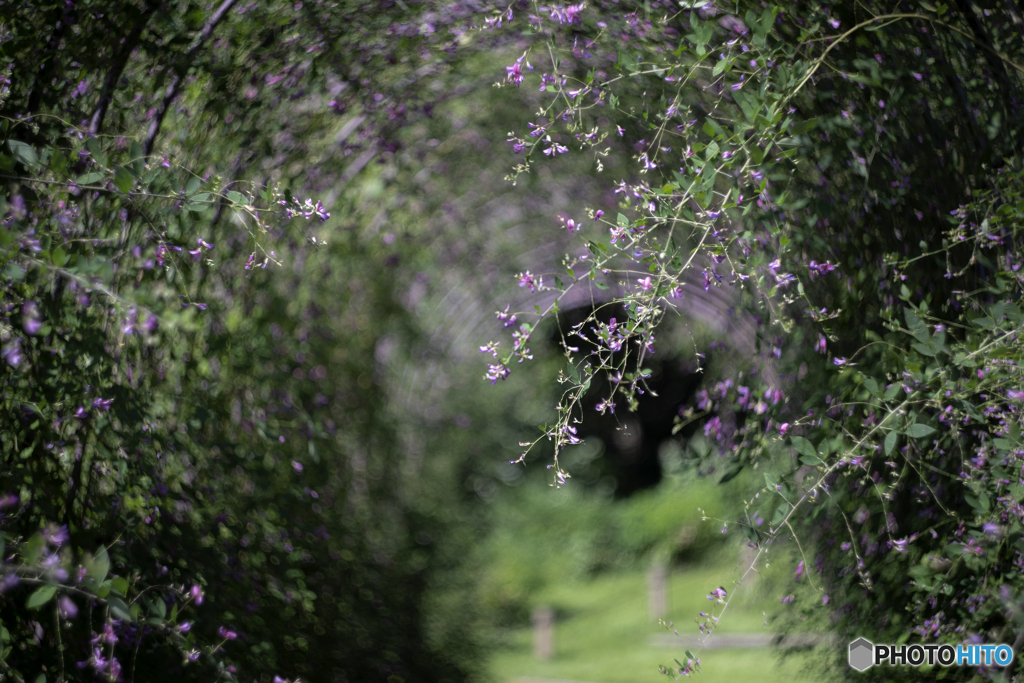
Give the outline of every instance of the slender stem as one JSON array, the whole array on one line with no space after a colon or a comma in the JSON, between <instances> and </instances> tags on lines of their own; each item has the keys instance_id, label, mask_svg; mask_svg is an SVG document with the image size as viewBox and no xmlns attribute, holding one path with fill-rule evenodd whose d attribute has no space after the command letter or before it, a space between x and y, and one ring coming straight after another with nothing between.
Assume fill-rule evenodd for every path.
<instances>
[{"instance_id":1,"label":"slender stem","mask_svg":"<svg viewBox=\"0 0 1024 683\"><path fill-rule=\"evenodd\" d=\"M170 67L174 69L174 73L167 88L163 99L153 117L143 145L143 152L147 157L151 154L164 118L172 102L178 94L183 80L183 68ZM210 18L193 44L185 53L183 61L186 65L193 60L201 47L209 38L218 24L222 21L237 0L225 0Z\"/></svg>"}]
</instances>

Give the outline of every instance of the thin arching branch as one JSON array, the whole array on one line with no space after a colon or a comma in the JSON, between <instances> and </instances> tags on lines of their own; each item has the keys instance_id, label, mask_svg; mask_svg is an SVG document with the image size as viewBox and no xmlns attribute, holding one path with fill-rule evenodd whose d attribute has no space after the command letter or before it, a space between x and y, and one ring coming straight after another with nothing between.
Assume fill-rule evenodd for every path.
<instances>
[{"instance_id":1,"label":"thin arching branch","mask_svg":"<svg viewBox=\"0 0 1024 683\"><path fill-rule=\"evenodd\" d=\"M147 2L140 17L124 40L120 49L106 77L97 105L90 122L90 133L94 136L98 135L102 128L116 85L122 74L129 58L137 46L142 33L156 9L155 5Z\"/></svg>"},{"instance_id":2,"label":"thin arching branch","mask_svg":"<svg viewBox=\"0 0 1024 683\"><path fill-rule=\"evenodd\" d=\"M204 44L210 37L217 26L229 12L237 0L225 0L211 17L191 46L186 52L181 62L182 66L175 69L162 101L154 115L144 142L143 151L147 156L151 153L164 118L171 103L179 92L183 79L184 71Z\"/></svg>"}]
</instances>

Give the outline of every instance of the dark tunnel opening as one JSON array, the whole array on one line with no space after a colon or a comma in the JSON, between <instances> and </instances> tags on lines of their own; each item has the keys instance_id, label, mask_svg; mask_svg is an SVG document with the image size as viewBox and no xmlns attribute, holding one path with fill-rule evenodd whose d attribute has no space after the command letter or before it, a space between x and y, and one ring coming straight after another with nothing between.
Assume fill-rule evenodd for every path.
<instances>
[{"instance_id":1,"label":"dark tunnel opening","mask_svg":"<svg viewBox=\"0 0 1024 683\"><path fill-rule=\"evenodd\" d=\"M649 390L638 396L639 407L632 413L621 400L615 413L600 414L595 406L610 393L609 379L602 374L596 375L582 402L583 421L578 435L585 441L585 446L568 448L566 457L574 479L585 486L610 489L616 499L623 499L639 491L656 486L663 479L659 452L663 442L672 439L683 439L700 426L691 424L678 435L671 434L681 406L690 402L698 390L703 378L693 360L658 348L655 354L644 359L643 366L650 370L650 377L646 380ZM619 321L628 319L627 313L620 305L600 307L596 312L588 306L561 313L561 328L565 331L586 320L593 314L605 324L613 318ZM636 370L634 352L627 366L627 370ZM551 339L552 344L559 345L560 339L555 332ZM573 345L577 345L578 337L573 337ZM579 343L581 353L586 349Z\"/></svg>"}]
</instances>

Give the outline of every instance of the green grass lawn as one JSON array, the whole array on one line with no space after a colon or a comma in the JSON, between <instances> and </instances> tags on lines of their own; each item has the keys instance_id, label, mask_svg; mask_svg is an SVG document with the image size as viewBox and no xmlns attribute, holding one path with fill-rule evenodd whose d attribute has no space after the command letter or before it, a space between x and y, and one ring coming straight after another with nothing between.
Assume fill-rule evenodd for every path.
<instances>
[{"instance_id":1,"label":"green grass lawn","mask_svg":"<svg viewBox=\"0 0 1024 683\"><path fill-rule=\"evenodd\" d=\"M532 631L527 627L506 631L502 648L491 659L489 669L494 681L505 682L524 677L607 683L635 683L667 681L658 671L659 664L672 665L674 658L684 659L684 647L675 648L652 645L651 637L670 633L647 617L646 572L641 568L589 580L552 586L535 597L534 603L548 605L556 609L555 656L549 661L537 661L532 654ZM695 653L702 659L702 673L695 679L705 683L756 680L760 683L818 681L822 678L804 670L813 654L795 655L780 663L780 657L770 648L722 648ZM717 561L676 571L671 576L669 617L681 634L698 634L695 617L711 605L705 595L720 584L730 589L737 574L733 554L720 556ZM741 585L723 617L718 633L770 633L764 612L779 608L778 596L771 592L771 576Z\"/></svg>"}]
</instances>

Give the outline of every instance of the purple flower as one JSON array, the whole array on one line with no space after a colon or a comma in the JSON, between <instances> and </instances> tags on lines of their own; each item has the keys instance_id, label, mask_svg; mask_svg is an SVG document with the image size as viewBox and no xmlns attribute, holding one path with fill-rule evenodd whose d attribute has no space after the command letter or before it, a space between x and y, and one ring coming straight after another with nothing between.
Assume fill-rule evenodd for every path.
<instances>
[{"instance_id":1,"label":"purple flower","mask_svg":"<svg viewBox=\"0 0 1024 683\"><path fill-rule=\"evenodd\" d=\"M904 553L909 543L908 539L904 538L904 539L893 540L888 542L889 547L895 549L898 553Z\"/></svg>"},{"instance_id":2,"label":"purple flower","mask_svg":"<svg viewBox=\"0 0 1024 683\"><path fill-rule=\"evenodd\" d=\"M983 532L987 535L994 537L998 537L1002 535L1003 529L1000 525L993 523L990 522L983 524Z\"/></svg>"},{"instance_id":3,"label":"purple flower","mask_svg":"<svg viewBox=\"0 0 1024 683\"><path fill-rule=\"evenodd\" d=\"M828 605L829 603L829 597L826 593L823 597L822 602L823 605Z\"/></svg>"},{"instance_id":4,"label":"purple flower","mask_svg":"<svg viewBox=\"0 0 1024 683\"><path fill-rule=\"evenodd\" d=\"M11 506L16 505L19 501L19 497L14 494L5 494L0 497L0 509L4 509Z\"/></svg>"},{"instance_id":5,"label":"purple flower","mask_svg":"<svg viewBox=\"0 0 1024 683\"><path fill-rule=\"evenodd\" d=\"M191 622L184 622L178 626L177 629L180 633L184 634L189 632L191 628Z\"/></svg>"},{"instance_id":6,"label":"purple flower","mask_svg":"<svg viewBox=\"0 0 1024 683\"><path fill-rule=\"evenodd\" d=\"M524 78L521 67L521 62L523 58L522 57L510 66L506 66L506 81L514 84L518 87L523 82Z\"/></svg>"},{"instance_id":7,"label":"purple flower","mask_svg":"<svg viewBox=\"0 0 1024 683\"><path fill-rule=\"evenodd\" d=\"M535 292L536 287L541 286L541 278L534 282L533 276L528 270L518 276L519 280L519 286L524 287L529 286L531 293Z\"/></svg>"},{"instance_id":8,"label":"purple flower","mask_svg":"<svg viewBox=\"0 0 1024 683\"><path fill-rule=\"evenodd\" d=\"M555 157L559 154L563 154L568 152L568 148L565 146L557 143L553 143L552 146L544 150L544 154L550 156Z\"/></svg>"},{"instance_id":9,"label":"purple flower","mask_svg":"<svg viewBox=\"0 0 1024 683\"><path fill-rule=\"evenodd\" d=\"M92 407L96 409L109 410L110 407L114 399L109 399L97 398L92 401Z\"/></svg>"},{"instance_id":10,"label":"purple flower","mask_svg":"<svg viewBox=\"0 0 1024 683\"><path fill-rule=\"evenodd\" d=\"M237 634L235 632L228 630L223 626L218 629L218 635L222 638L226 640L233 640L237 638Z\"/></svg>"},{"instance_id":11,"label":"purple flower","mask_svg":"<svg viewBox=\"0 0 1024 683\"><path fill-rule=\"evenodd\" d=\"M795 572L795 576L798 581L803 577L804 573L804 561L801 560L799 563Z\"/></svg>"},{"instance_id":12,"label":"purple flower","mask_svg":"<svg viewBox=\"0 0 1024 683\"><path fill-rule=\"evenodd\" d=\"M2 580L0 580L0 594L5 593L18 585L20 578L17 574L9 573L4 576Z\"/></svg>"},{"instance_id":13,"label":"purple flower","mask_svg":"<svg viewBox=\"0 0 1024 683\"><path fill-rule=\"evenodd\" d=\"M293 460L292 465L296 472L302 472L303 470L303 466L302 464L298 462Z\"/></svg>"},{"instance_id":14,"label":"purple flower","mask_svg":"<svg viewBox=\"0 0 1024 683\"><path fill-rule=\"evenodd\" d=\"M69 539L68 529L66 525L59 527L51 523L44 528L41 533L46 541L52 545L59 546L68 541Z\"/></svg>"},{"instance_id":15,"label":"purple flower","mask_svg":"<svg viewBox=\"0 0 1024 683\"><path fill-rule=\"evenodd\" d=\"M490 380L492 387L499 379L503 380L510 374L510 370L503 363L495 364L488 364L488 371L485 376L485 379Z\"/></svg>"},{"instance_id":16,"label":"purple flower","mask_svg":"<svg viewBox=\"0 0 1024 683\"><path fill-rule=\"evenodd\" d=\"M643 291L649 291L651 288L651 280L650 275L642 279L638 279L638 283L640 287Z\"/></svg>"},{"instance_id":17,"label":"purple flower","mask_svg":"<svg viewBox=\"0 0 1024 683\"><path fill-rule=\"evenodd\" d=\"M594 219L595 221L599 219L603 216L605 212L604 211L599 209L595 212Z\"/></svg>"},{"instance_id":18,"label":"purple flower","mask_svg":"<svg viewBox=\"0 0 1024 683\"><path fill-rule=\"evenodd\" d=\"M196 605L201 605L203 601L203 595L201 590L198 585L193 585L190 591L191 598L194 600Z\"/></svg>"},{"instance_id":19,"label":"purple flower","mask_svg":"<svg viewBox=\"0 0 1024 683\"><path fill-rule=\"evenodd\" d=\"M74 602L66 595L62 595L57 601L58 611L61 617L65 619L72 619L76 617L78 613L78 609Z\"/></svg>"},{"instance_id":20,"label":"purple flower","mask_svg":"<svg viewBox=\"0 0 1024 683\"><path fill-rule=\"evenodd\" d=\"M39 318L38 308L36 302L27 302L22 306L23 324L23 328L26 333L30 335L36 335L42 326L42 322Z\"/></svg>"}]
</instances>

